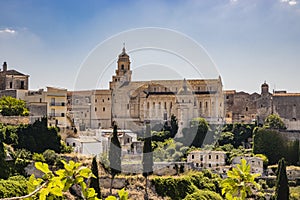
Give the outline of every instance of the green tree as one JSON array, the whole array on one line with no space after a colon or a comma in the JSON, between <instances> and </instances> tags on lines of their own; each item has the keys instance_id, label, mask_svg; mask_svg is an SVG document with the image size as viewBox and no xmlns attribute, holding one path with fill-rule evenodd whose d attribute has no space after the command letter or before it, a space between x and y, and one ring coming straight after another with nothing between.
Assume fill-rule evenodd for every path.
<instances>
[{"instance_id":1,"label":"green tree","mask_svg":"<svg viewBox=\"0 0 300 200\"><path fill-rule=\"evenodd\" d=\"M7 178L8 176L7 168L7 164L5 160L6 156L6 155L3 142L4 138L3 134L0 134L0 170L1 168L0 173L0 178Z\"/></svg>"},{"instance_id":2,"label":"green tree","mask_svg":"<svg viewBox=\"0 0 300 200\"><path fill-rule=\"evenodd\" d=\"M279 160L280 158L285 157L287 151L287 147L286 142L283 136L278 132L274 130L262 129L258 129L254 135L253 146L253 153L256 154L263 154L268 157L269 163L270 164L276 164ZM276 149L276 151L273 150Z\"/></svg>"},{"instance_id":3,"label":"green tree","mask_svg":"<svg viewBox=\"0 0 300 200\"><path fill-rule=\"evenodd\" d=\"M110 194L112 194L112 187L113 181L115 176L121 172L121 146L119 141L118 138L117 128L118 128L116 124L114 124L113 129L113 135L111 139L109 151L109 152L110 172L112 177L111 179Z\"/></svg>"},{"instance_id":4,"label":"green tree","mask_svg":"<svg viewBox=\"0 0 300 200\"><path fill-rule=\"evenodd\" d=\"M275 199L278 200L288 200L289 198L289 189L287 176L286 171L286 167L284 158L283 158L279 160L277 172L276 184Z\"/></svg>"},{"instance_id":5,"label":"green tree","mask_svg":"<svg viewBox=\"0 0 300 200\"><path fill-rule=\"evenodd\" d=\"M286 127L284 123L280 117L278 116L280 115L272 114L270 115L266 118L264 123L264 127L271 129L282 130L282 129L286 129Z\"/></svg>"},{"instance_id":6,"label":"green tree","mask_svg":"<svg viewBox=\"0 0 300 200\"><path fill-rule=\"evenodd\" d=\"M288 152L287 152L288 154L286 160L287 160L289 164L294 165L298 165L299 163L300 156L299 147L299 140L294 140L296 141L290 141L288 144Z\"/></svg>"},{"instance_id":7,"label":"green tree","mask_svg":"<svg viewBox=\"0 0 300 200\"><path fill-rule=\"evenodd\" d=\"M48 149L54 150L56 153L60 153L61 149L61 138L59 134L58 135L58 130L54 127L47 128L47 119L45 118L40 121L37 121L32 124L28 125L20 125L17 130L18 139L17 144L13 145L16 149L26 149L32 152L41 153Z\"/></svg>"},{"instance_id":8,"label":"green tree","mask_svg":"<svg viewBox=\"0 0 300 200\"><path fill-rule=\"evenodd\" d=\"M207 122L204 118L196 118L191 121L191 127L189 133L191 135L184 135L184 137L190 137L194 138L192 143L191 146L197 147L201 147L203 143L208 130L209 130L209 126Z\"/></svg>"},{"instance_id":9,"label":"green tree","mask_svg":"<svg viewBox=\"0 0 300 200\"><path fill-rule=\"evenodd\" d=\"M250 171L250 165L247 164L245 159L241 159L241 164L239 164L234 168L231 170L227 172L227 178L222 181L221 183L222 191L222 195L226 194L225 195L226 199L230 200L234 199L239 200L237 199L243 200L253 193L253 188L260 189L259 185L255 182L255 178L259 176L259 174L251 174Z\"/></svg>"},{"instance_id":10,"label":"green tree","mask_svg":"<svg viewBox=\"0 0 300 200\"><path fill-rule=\"evenodd\" d=\"M25 116L29 115L29 112L27 108L26 107L25 101L21 100L9 96L5 96L1 98L0 99L0 113L4 116Z\"/></svg>"},{"instance_id":11,"label":"green tree","mask_svg":"<svg viewBox=\"0 0 300 200\"><path fill-rule=\"evenodd\" d=\"M148 182L148 176L152 174L153 172L153 155L151 137L150 127L150 123L148 120L146 123L146 129L144 138L143 155L143 162L142 160L143 168L143 175L146 179L145 193L146 192L145 196L148 200L148 194L147 190Z\"/></svg>"},{"instance_id":12,"label":"green tree","mask_svg":"<svg viewBox=\"0 0 300 200\"><path fill-rule=\"evenodd\" d=\"M171 137L174 138L178 131L178 122L176 117L173 113L171 116Z\"/></svg>"},{"instance_id":13,"label":"green tree","mask_svg":"<svg viewBox=\"0 0 300 200\"><path fill-rule=\"evenodd\" d=\"M220 134L220 138L218 140L218 144L221 146L228 144L233 144L234 142L234 134L231 132L223 132Z\"/></svg>"},{"instance_id":14,"label":"green tree","mask_svg":"<svg viewBox=\"0 0 300 200\"><path fill-rule=\"evenodd\" d=\"M97 197L100 198L101 198L101 192L99 179L98 166L97 160L96 156L94 156L92 162L92 169L91 167L92 172L95 177L91 177L90 186L89 184L90 188L94 188L95 192L97 193Z\"/></svg>"}]
</instances>

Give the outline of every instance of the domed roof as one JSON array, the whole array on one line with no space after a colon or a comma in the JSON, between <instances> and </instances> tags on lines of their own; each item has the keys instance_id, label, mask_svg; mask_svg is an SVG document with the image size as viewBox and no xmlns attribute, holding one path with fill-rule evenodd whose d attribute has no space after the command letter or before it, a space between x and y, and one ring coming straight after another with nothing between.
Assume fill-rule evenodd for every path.
<instances>
[{"instance_id":1,"label":"domed roof","mask_svg":"<svg viewBox=\"0 0 300 200\"><path fill-rule=\"evenodd\" d=\"M122 52L123 53L119 54L119 58L122 57L129 57L127 53L126 54L125 43L122 50Z\"/></svg>"},{"instance_id":2,"label":"domed roof","mask_svg":"<svg viewBox=\"0 0 300 200\"><path fill-rule=\"evenodd\" d=\"M192 93L192 92L187 86L186 79L184 79L183 82L183 86L178 90L177 94L180 95L191 95Z\"/></svg>"},{"instance_id":3,"label":"domed roof","mask_svg":"<svg viewBox=\"0 0 300 200\"><path fill-rule=\"evenodd\" d=\"M263 87L269 87L269 86L266 82L266 81L260 86Z\"/></svg>"}]
</instances>

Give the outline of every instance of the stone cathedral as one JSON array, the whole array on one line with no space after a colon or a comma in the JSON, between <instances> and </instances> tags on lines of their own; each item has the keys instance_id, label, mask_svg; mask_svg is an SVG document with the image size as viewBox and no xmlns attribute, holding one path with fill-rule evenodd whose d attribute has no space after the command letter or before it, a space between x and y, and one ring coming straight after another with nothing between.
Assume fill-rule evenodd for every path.
<instances>
[{"instance_id":1,"label":"stone cathedral","mask_svg":"<svg viewBox=\"0 0 300 200\"><path fill-rule=\"evenodd\" d=\"M172 114L176 116L179 124L179 130L188 126L191 119L199 117L203 117L210 123L222 123L224 119L224 98L222 90L222 82L221 77L216 77L216 79L170 80L131 81L132 74L130 58L124 47L121 54L118 56L117 69L110 82L111 100L110 108L111 112L111 121L117 122L120 128L127 129L138 130L143 124L145 120L149 120L153 123L162 123L171 119Z\"/></svg>"}]
</instances>

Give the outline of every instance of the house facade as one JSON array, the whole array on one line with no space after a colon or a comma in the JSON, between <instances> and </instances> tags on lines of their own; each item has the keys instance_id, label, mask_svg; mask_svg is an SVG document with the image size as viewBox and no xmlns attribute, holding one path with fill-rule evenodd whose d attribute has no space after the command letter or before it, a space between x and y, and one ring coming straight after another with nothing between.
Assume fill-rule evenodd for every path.
<instances>
[{"instance_id":1,"label":"house facade","mask_svg":"<svg viewBox=\"0 0 300 200\"><path fill-rule=\"evenodd\" d=\"M227 163L225 162L226 156L226 152L222 151L218 151L202 150L204 151L196 150L198 151L193 151L188 154L187 158L187 162L189 162L193 163L195 167L200 168L213 168L221 166L223 166Z\"/></svg>"}]
</instances>

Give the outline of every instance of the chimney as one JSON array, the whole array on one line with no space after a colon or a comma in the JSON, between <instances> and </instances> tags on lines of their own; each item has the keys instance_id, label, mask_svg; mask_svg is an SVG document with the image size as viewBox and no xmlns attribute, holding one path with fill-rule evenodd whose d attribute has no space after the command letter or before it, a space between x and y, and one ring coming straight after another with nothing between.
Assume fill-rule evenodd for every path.
<instances>
[{"instance_id":1,"label":"chimney","mask_svg":"<svg viewBox=\"0 0 300 200\"><path fill-rule=\"evenodd\" d=\"M5 61L3 64L3 71L6 72L7 70L7 63Z\"/></svg>"}]
</instances>

